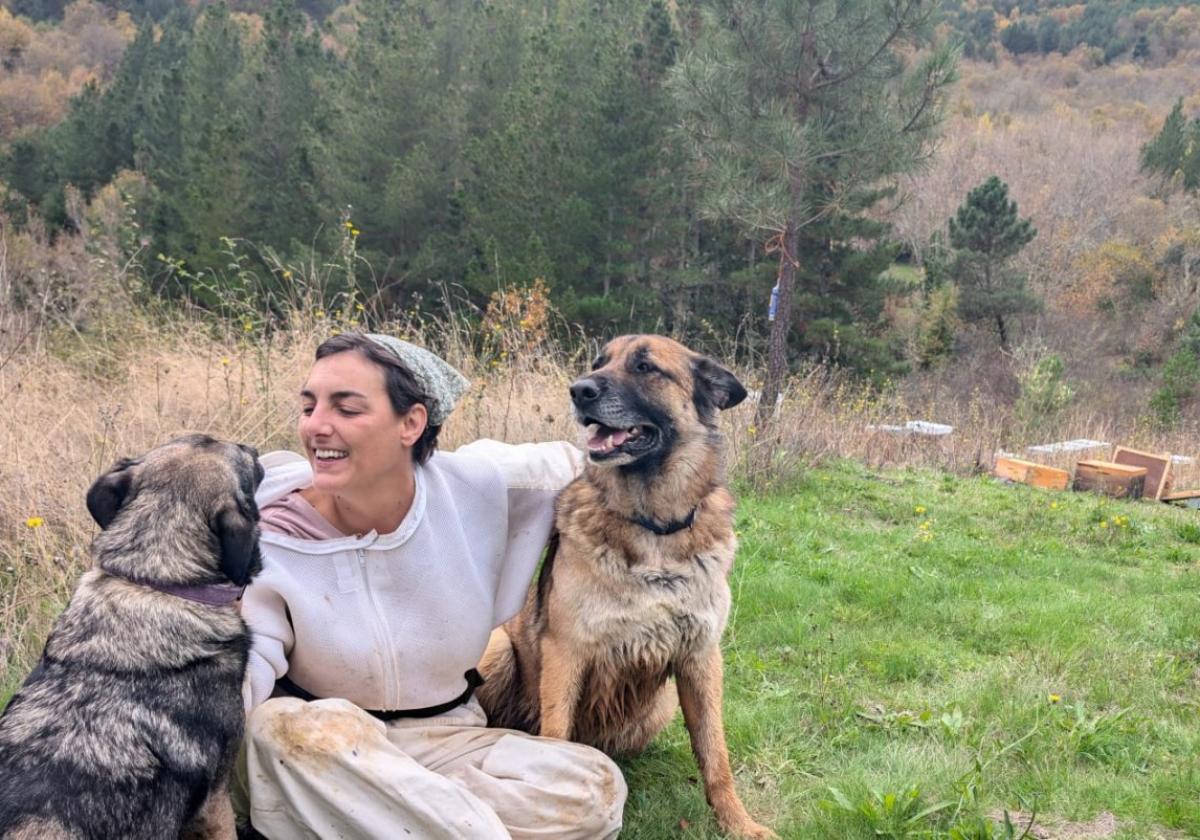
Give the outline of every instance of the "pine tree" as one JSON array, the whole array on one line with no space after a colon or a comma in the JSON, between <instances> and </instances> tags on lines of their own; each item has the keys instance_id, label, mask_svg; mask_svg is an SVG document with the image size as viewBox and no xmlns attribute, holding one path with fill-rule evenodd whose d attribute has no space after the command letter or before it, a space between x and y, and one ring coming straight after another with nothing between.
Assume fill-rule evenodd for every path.
<instances>
[{"instance_id":1,"label":"pine tree","mask_svg":"<svg viewBox=\"0 0 1200 840\"><path fill-rule=\"evenodd\" d=\"M340 211L325 195L318 174L326 162L322 136L328 129L327 109L319 91L326 64L317 33L312 31L293 0L275 0L264 18L262 40L250 59L236 110L243 122L235 128L246 135L240 165L245 168L241 186L242 211L236 230L242 236L287 253L295 242L307 245L323 226L332 229Z\"/></svg>"},{"instance_id":2,"label":"pine tree","mask_svg":"<svg viewBox=\"0 0 1200 840\"><path fill-rule=\"evenodd\" d=\"M1183 99L1179 99L1166 119L1160 132L1142 147L1140 157L1140 164L1142 171L1161 176L1164 181L1170 180L1181 168L1188 151L1188 125L1183 113Z\"/></svg>"},{"instance_id":3,"label":"pine tree","mask_svg":"<svg viewBox=\"0 0 1200 840\"><path fill-rule=\"evenodd\" d=\"M1008 268L1008 263L1038 234L1030 220L1019 218L1017 202L1008 200L1008 187L995 175L972 190L949 223L949 241L955 252L955 264L952 270L960 288L959 313L967 320L994 322L1002 349L1008 347L1009 325L1006 319L1040 308L1040 301L1028 293L1025 287L1026 277Z\"/></svg>"},{"instance_id":4,"label":"pine tree","mask_svg":"<svg viewBox=\"0 0 1200 840\"><path fill-rule=\"evenodd\" d=\"M166 134L152 177L160 190L162 206L157 211L172 223L164 229L159 248L169 256L186 260L193 272L223 266L221 237L238 236L243 204L245 129L237 104L242 95L243 52L242 32L223 3L208 7L194 25L178 75L169 75L156 105L166 111L158 116L177 119L177 127L159 125Z\"/></svg>"},{"instance_id":5,"label":"pine tree","mask_svg":"<svg viewBox=\"0 0 1200 840\"><path fill-rule=\"evenodd\" d=\"M779 253L777 317L770 330L767 375L759 405L760 422L767 422L787 371L787 349L803 230L833 214L859 190L919 167L926 157L941 117L944 91L955 75L955 55L947 48L934 49L910 65L903 56L907 47L928 42L936 3L921 0L881 3L870 0L814 0L801 6L788 0L712 0L703 4L704 23L696 43L674 73L674 89L703 191L705 212L710 218L735 221L749 235L769 240Z\"/></svg>"}]
</instances>

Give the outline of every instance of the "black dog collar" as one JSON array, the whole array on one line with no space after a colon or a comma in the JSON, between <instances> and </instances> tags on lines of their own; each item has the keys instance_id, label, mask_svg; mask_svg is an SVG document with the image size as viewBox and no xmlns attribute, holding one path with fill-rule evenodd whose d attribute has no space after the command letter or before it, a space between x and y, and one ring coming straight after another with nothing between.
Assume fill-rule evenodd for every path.
<instances>
[{"instance_id":1,"label":"black dog collar","mask_svg":"<svg viewBox=\"0 0 1200 840\"><path fill-rule=\"evenodd\" d=\"M661 536L673 534L681 530L691 527L694 522L697 508L693 508L683 520L678 520L662 525L657 524L654 520L639 516L631 518L631 521Z\"/></svg>"}]
</instances>

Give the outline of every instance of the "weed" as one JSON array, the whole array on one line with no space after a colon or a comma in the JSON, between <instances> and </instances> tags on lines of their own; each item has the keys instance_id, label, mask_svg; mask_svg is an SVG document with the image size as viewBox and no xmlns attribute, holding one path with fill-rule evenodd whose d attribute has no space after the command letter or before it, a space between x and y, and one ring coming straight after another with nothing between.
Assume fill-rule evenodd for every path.
<instances>
[{"instance_id":1,"label":"weed","mask_svg":"<svg viewBox=\"0 0 1200 840\"><path fill-rule=\"evenodd\" d=\"M952 807L954 803L946 801L925 806L919 787L913 785L896 792L881 792L874 790L853 800L836 787L829 787L831 799L821 802L824 807L854 817L875 836L895 840L920 836L929 836L933 817Z\"/></svg>"}]
</instances>

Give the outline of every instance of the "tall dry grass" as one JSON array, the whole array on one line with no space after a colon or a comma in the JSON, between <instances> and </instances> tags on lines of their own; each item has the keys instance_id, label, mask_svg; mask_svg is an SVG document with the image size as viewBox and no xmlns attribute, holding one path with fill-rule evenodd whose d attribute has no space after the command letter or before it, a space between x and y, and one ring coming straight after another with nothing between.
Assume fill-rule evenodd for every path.
<instances>
[{"instance_id":1,"label":"tall dry grass","mask_svg":"<svg viewBox=\"0 0 1200 840\"><path fill-rule=\"evenodd\" d=\"M77 332L14 310L0 314L0 480L0 671L11 676L25 673L78 575L88 564L88 546L96 530L82 504L87 486L118 457L137 454L180 432L198 431L253 444L263 451L294 446L298 389L316 346L323 339L350 326L344 317L297 309L285 325L247 330L245 320L220 323L200 315L148 313L131 308L119 322ZM927 467L967 473L988 468L996 451L1067 437L1087 437L1194 455L1195 429L1159 438L1140 428L1120 428L1081 407L1038 429L1018 429L1005 410L981 396L964 400L950 395L910 404L898 391L872 392L828 370L812 368L792 379L771 428L756 428L750 403L727 412L723 419L732 477L746 492L781 487L800 470L825 458L850 458L879 466ZM596 351L595 342L582 339L565 348L539 335L532 345L521 317L477 327L464 318L378 321L364 313L365 325L436 349L473 379L473 388L443 430L442 444L447 450L482 436L513 442L577 438L566 388ZM916 419L952 424L955 433L941 437L887 433L874 427ZM740 371L749 386L758 384L755 371ZM1200 482L1185 468L1180 480Z\"/></svg>"}]
</instances>

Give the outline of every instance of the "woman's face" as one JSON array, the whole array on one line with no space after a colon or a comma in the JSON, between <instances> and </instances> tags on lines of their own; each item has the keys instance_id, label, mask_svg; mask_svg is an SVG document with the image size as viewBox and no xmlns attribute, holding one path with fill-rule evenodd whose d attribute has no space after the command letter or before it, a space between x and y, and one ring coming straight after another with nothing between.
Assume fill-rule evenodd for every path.
<instances>
[{"instance_id":1,"label":"woman's face","mask_svg":"<svg viewBox=\"0 0 1200 840\"><path fill-rule=\"evenodd\" d=\"M322 492L353 491L365 488L382 489L388 481L411 472L412 460L411 447L425 427L424 407L415 407L404 415L396 415L387 393L384 370L357 352L347 351L328 356L315 362L301 391L301 410L298 426L299 437L314 472L313 487Z\"/></svg>"}]
</instances>

